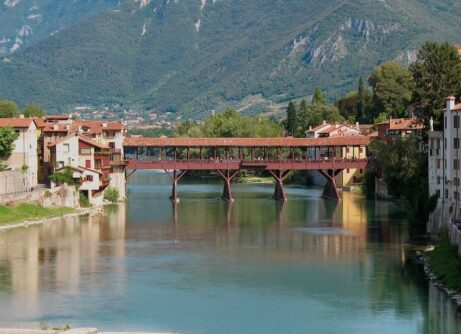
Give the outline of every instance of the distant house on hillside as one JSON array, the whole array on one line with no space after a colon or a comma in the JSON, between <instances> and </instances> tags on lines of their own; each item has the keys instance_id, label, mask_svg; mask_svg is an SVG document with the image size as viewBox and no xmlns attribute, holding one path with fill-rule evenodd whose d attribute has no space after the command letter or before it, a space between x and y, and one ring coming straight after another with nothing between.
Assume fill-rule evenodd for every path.
<instances>
[{"instance_id":1,"label":"distant house on hillside","mask_svg":"<svg viewBox=\"0 0 461 334\"><path fill-rule=\"evenodd\" d=\"M2 118L0 121L0 127L11 126L18 135L18 137L14 143L14 150L6 162L6 165L13 170L20 170L27 176L24 180L23 188L32 188L38 185L38 169L37 146L37 139L36 134L37 126L33 119L25 118Z\"/></svg>"}]
</instances>

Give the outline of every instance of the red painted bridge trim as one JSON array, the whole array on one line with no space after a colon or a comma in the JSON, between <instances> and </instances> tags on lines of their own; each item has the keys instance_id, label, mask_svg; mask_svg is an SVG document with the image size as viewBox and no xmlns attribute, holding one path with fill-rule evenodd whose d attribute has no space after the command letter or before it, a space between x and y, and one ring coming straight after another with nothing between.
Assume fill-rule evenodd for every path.
<instances>
[{"instance_id":1,"label":"red painted bridge trim","mask_svg":"<svg viewBox=\"0 0 461 334\"><path fill-rule=\"evenodd\" d=\"M340 169L365 169L369 159L319 159L291 160L287 159L279 160L248 160L226 159L212 160L214 159L186 159L182 160L164 159L157 159L155 160L128 160L127 169L146 170L202 170L206 171L215 170L232 170L253 169L276 170L317 170Z\"/></svg>"}]
</instances>

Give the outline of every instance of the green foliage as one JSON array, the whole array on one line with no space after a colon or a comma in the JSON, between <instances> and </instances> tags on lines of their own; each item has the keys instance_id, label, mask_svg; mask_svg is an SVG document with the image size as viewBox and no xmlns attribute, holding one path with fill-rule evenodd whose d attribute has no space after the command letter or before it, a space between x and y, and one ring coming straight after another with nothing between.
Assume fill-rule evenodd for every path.
<instances>
[{"instance_id":1,"label":"green foliage","mask_svg":"<svg viewBox=\"0 0 461 334\"><path fill-rule=\"evenodd\" d=\"M428 262L431 269L436 275L439 280L443 283L445 287L461 292L461 259L458 253L457 247L452 245L447 237L438 242L435 248L432 252L428 252L427 255Z\"/></svg>"},{"instance_id":2,"label":"green foliage","mask_svg":"<svg viewBox=\"0 0 461 334\"><path fill-rule=\"evenodd\" d=\"M18 138L18 134L16 134L12 127L1 127L0 130L0 166L1 164L1 160L6 160L11 154L14 149L14 141Z\"/></svg>"},{"instance_id":3,"label":"green foliage","mask_svg":"<svg viewBox=\"0 0 461 334\"><path fill-rule=\"evenodd\" d=\"M52 195L50 191L48 190L46 190L44 194L45 199L46 198L50 198Z\"/></svg>"},{"instance_id":4,"label":"green foliage","mask_svg":"<svg viewBox=\"0 0 461 334\"><path fill-rule=\"evenodd\" d=\"M24 109L23 111L24 117L28 117L27 118L31 117L35 117L40 118L44 116L44 112L42 108L40 106L34 105L27 105Z\"/></svg>"},{"instance_id":5,"label":"green foliage","mask_svg":"<svg viewBox=\"0 0 461 334\"><path fill-rule=\"evenodd\" d=\"M74 185L75 185L75 181L73 177L73 170L69 168L65 168L64 170L60 172L56 172L49 176L49 180L54 182L59 185L63 184Z\"/></svg>"},{"instance_id":6,"label":"green foliage","mask_svg":"<svg viewBox=\"0 0 461 334\"><path fill-rule=\"evenodd\" d=\"M10 118L19 117L19 110L18 106L14 102L6 100L1 100L0 98L0 118Z\"/></svg>"},{"instance_id":7,"label":"green foliage","mask_svg":"<svg viewBox=\"0 0 461 334\"><path fill-rule=\"evenodd\" d=\"M75 210L66 207L52 208L45 208L40 206L28 204L21 204L16 207L12 207L0 205L0 224L11 223L19 222L27 220L34 220L44 218L61 216L66 214L73 213Z\"/></svg>"},{"instance_id":8,"label":"green foliage","mask_svg":"<svg viewBox=\"0 0 461 334\"><path fill-rule=\"evenodd\" d=\"M429 196L428 184L427 153L420 148L420 139L415 136L410 137L398 139L394 142L389 144L385 142L376 140L371 142L368 148L368 152L373 158L368 167L370 172L382 177L386 183L389 194L394 197L404 199L409 223L409 232L411 236L417 236L425 233L426 225L429 215L435 208L437 204L437 196ZM365 189L367 194L371 194L371 189Z\"/></svg>"},{"instance_id":9,"label":"green foliage","mask_svg":"<svg viewBox=\"0 0 461 334\"><path fill-rule=\"evenodd\" d=\"M285 124L285 129L288 135L292 136L296 133L295 132L298 127L298 123L297 112L296 108L293 102L291 101L290 101L287 108L287 116Z\"/></svg>"},{"instance_id":10,"label":"green foliage","mask_svg":"<svg viewBox=\"0 0 461 334\"><path fill-rule=\"evenodd\" d=\"M79 194L79 203L80 207L85 208L91 207L92 206L87 195L84 192L80 191Z\"/></svg>"},{"instance_id":11,"label":"green foliage","mask_svg":"<svg viewBox=\"0 0 461 334\"><path fill-rule=\"evenodd\" d=\"M298 126L295 132L295 136L300 137L304 137L304 132L309 129L310 126L314 127L320 125L323 121L332 122L344 122L344 117L340 113L338 109L335 105L331 104L316 103L312 103L309 105L303 106L298 113Z\"/></svg>"},{"instance_id":12,"label":"green foliage","mask_svg":"<svg viewBox=\"0 0 461 334\"><path fill-rule=\"evenodd\" d=\"M116 203L118 200L120 195L118 190L114 188L107 188L104 193L104 199L109 201L113 203Z\"/></svg>"},{"instance_id":13,"label":"green foliage","mask_svg":"<svg viewBox=\"0 0 461 334\"><path fill-rule=\"evenodd\" d=\"M279 125L269 119L260 116L258 117L254 117L242 116L234 110L229 108L223 113L211 115L205 119L203 123L199 123L195 121L187 121L181 124L176 130L176 135L182 137L268 137L280 137L282 131Z\"/></svg>"},{"instance_id":14,"label":"green foliage","mask_svg":"<svg viewBox=\"0 0 461 334\"><path fill-rule=\"evenodd\" d=\"M461 58L458 54L456 48L452 45L448 43L439 44L434 42L426 42L421 48L418 53L417 60L409 66L415 87L413 92L411 104L417 116L421 118L428 124L431 117L433 117L435 127L441 129L443 122L443 109L445 105L445 100L449 95L461 95Z\"/></svg>"},{"instance_id":15,"label":"green foliage","mask_svg":"<svg viewBox=\"0 0 461 334\"><path fill-rule=\"evenodd\" d=\"M372 72L368 80L373 92L373 104L375 114L385 113L387 117L391 116L394 118L408 117L408 111L407 111L411 98L413 86L409 70L396 62L390 61L377 66Z\"/></svg>"},{"instance_id":16,"label":"green foliage","mask_svg":"<svg viewBox=\"0 0 461 334\"><path fill-rule=\"evenodd\" d=\"M315 89L312 100L312 104L321 104L323 105L327 103L327 99L326 95L322 92L320 88L317 86Z\"/></svg>"}]
</instances>

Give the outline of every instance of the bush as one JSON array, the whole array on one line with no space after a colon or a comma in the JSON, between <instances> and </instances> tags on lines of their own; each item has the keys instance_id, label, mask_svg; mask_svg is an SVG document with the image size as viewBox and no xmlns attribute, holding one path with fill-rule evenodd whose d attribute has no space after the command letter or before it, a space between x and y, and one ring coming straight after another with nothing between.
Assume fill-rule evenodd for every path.
<instances>
[{"instance_id":1,"label":"bush","mask_svg":"<svg viewBox=\"0 0 461 334\"><path fill-rule=\"evenodd\" d=\"M53 181L59 185L66 184L71 185L75 185L75 181L73 178L73 173L72 169L68 168L67 168L60 172L56 172L49 176L49 180Z\"/></svg>"},{"instance_id":2,"label":"bush","mask_svg":"<svg viewBox=\"0 0 461 334\"><path fill-rule=\"evenodd\" d=\"M89 200L87 195L85 193L81 192L79 192L79 203L81 207L86 208L91 207L91 204Z\"/></svg>"},{"instance_id":3,"label":"bush","mask_svg":"<svg viewBox=\"0 0 461 334\"><path fill-rule=\"evenodd\" d=\"M50 198L52 195L50 191L48 190L46 190L44 194L45 199L46 198Z\"/></svg>"},{"instance_id":4,"label":"bush","mask_svg":"<svg viewBox=\"0 0 461 334\"><path fill-rule=\"evenodd\" d=\"M118 201L120 195L118 190L114 188L107 188L104 194L104 199L105 199L114 203Z\"/></svg>"}]
</instances>

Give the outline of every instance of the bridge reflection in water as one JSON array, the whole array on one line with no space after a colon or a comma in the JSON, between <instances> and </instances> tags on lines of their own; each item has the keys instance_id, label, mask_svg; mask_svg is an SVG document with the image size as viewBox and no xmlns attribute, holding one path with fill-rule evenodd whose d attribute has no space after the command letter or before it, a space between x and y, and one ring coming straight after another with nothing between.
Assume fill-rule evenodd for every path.
<instances>
[{"instance_id":1,"label":"bridge reflection in water","mask_svg":"<svg viewBox=\"0 0 461 334\"><path fill-rule=\"evenodd\" d=\"M165 170L171 178L172 184L172 190L171 199L175 202L179 201L177 186L182 177L189 171L214 171L224 180L223 198L229 201L233 201L231 183L241 170L255 170L266 171L275 179L274 199L285 202L287 198L282 184L291 171L317 170L327 179L322 196L329 199L340 200L335 178L343 170L365 169L368 162L363 153L370 140L370 137L337 137L335 138L175 138L125 138L124 143L125 156L129 157L127 169L132 171L127 174L127 178L137 170Z\"/></svg>"}]
</instances>

